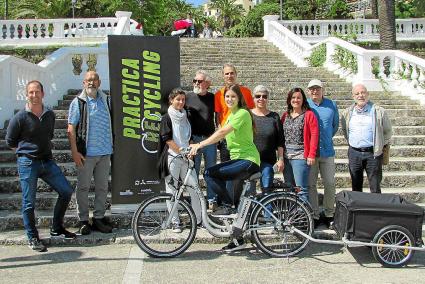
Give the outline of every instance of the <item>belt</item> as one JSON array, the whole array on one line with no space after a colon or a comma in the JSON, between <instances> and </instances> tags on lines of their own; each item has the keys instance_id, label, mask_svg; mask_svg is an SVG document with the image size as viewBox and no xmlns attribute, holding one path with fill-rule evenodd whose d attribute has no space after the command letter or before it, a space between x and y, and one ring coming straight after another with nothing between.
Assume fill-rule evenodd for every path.
<instances>
[{"instance_id":1,"label":"belt","mask_svg":"<svg viewBox=\"0 0 425 284\"><path fill-rule=\"evenodd\" d=\"M350 146L353 150L360 152L368 152L373 153L373 146L367 147L357 148Z\"/></svg>"},{"instance_id":2,"label":"belt","mask_svg":"<svg viewBox=\"0 0 425 284\"><path fill-rule=\"evenodd\" d=\"M16 156L21 157L26 157L32 160L43 161L51 160L49 158L39 157L37 157L31 156L27 154L21 154L23 153L19 154Z\"/></svg>"}]
</instances>

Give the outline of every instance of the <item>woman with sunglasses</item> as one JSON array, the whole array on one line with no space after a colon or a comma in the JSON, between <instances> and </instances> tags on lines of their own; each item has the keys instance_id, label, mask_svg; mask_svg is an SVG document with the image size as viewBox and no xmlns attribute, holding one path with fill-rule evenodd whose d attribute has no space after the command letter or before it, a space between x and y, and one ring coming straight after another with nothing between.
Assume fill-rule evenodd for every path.
<instances>
[{"instance_id":1,"label":"woman with sunglasses","mask_svg":"<svg viewBox=\"0 0 425 284\"><path fill-rule=\"evenodd\" d=\"M254 142L260 154L260 170L262 174L261 179L261 188L265 191L273 186L274 170L274 165L280 173L284 168L284 149L283 151L284 141L282 123L278 114L269 110L268 108L268 101L270 94L270 90L266 87L262 85L259 85L254 88L254 101L255 107L251 110L253 115L254 122L256 127L254 137ZM277 159L276 153L278 153L278 157Z\"/></svg>"},{"instance_id":2,"label":"woman with sunglasses","mask_svg":"<svg viewBox=\"0 0 425 284\"><path fill-rule=\"evenodd\" d=\"M285 181L293 186L297 186L301 187L300 198L305 201L308 201L308 192L309 186L308 182L310 166L314 164L318 145L319 132L317 119L315 115L311 110L307 101L304 91L300 88L296 87L289 91L287 97L287 111L283 114L282 119L285 141L284 145L285 149L285 164L284 175Z\"/></svg>"}]
</instances>

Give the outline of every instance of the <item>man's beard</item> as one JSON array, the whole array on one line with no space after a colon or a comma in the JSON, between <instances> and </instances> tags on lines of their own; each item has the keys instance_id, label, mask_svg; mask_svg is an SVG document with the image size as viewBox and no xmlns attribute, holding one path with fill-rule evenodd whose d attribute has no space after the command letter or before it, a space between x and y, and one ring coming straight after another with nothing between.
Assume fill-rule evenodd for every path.
<instances>
[{"instance_id":1,"label":"man's beard","mask_svg":"<svg viewBox=\"0 0 425 284\"><path fill-rule=\"evenodd\" d=\"M194 86L193 88L193 92L196 94L200 94L201 92L201 88L197 86Z\"/></svg>"},{"instance_id":2,"label":"man's beard","mask_svg":"<svg viewBox=\"0 0 425 284\"><path fill-rule=\"evenodd\" d=\"M97 92L97 88L91 87L86 88L85 90L87 94L88 95L92 97L96 96Z\"/></svg>"}]
</instances>

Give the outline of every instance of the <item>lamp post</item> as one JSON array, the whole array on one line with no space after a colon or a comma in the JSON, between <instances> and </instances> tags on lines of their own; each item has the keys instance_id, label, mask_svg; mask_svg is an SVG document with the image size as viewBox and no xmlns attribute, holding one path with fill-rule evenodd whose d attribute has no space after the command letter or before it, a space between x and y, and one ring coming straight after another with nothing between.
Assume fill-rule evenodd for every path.
<instances>
[{"instance_id":1,"label":"lamp post","mask_svg":"<svg viewBox=\"0 0 425 284\"><path fill-rule=\"evenodd\" d=\"M283 0L280 0L280 20L283 20L282 16L283 12L283 2L282 4Z\"/></svg>"},{"instance_id":2,"label":"lamp post","mask_svg":"<svg viewBox=\"0 0 425 284\"><path fill-rule=\"evenodd\" d=\"M72 16L74 20L75 14L75 5L77 0L71 0L72 6Z\"/></svg>"},{"instance_id":3,"label":"lamp post","mask_svg":"<svg viewBox=\"0 0 425 284\"><path fill-rule=\"evenodd\" d=\"M4 19L7 20L8 16L8 0L5 0L4 7L5 11L4 9Z\"/></svg>"}]
</instances>

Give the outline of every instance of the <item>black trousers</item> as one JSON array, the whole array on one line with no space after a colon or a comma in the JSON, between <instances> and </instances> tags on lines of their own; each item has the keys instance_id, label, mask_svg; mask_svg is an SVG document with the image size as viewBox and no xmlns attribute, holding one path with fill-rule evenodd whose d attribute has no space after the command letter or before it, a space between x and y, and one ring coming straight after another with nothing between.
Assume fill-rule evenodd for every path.
<instances>
[{"instance_id":1,"label":"black trousers","mask_svg":"<svg viewBox=\"0 0 425 284\"><path fill-rule=\"evenodd\" d=\"M363 171L366 171L371 193L381 193L381 188L380 184L382 180L382 166L383 154L375 158L372 152L363 152L355 150L351 147L349 147L348 152L349 166L349 170L352 182L352 190L361 192L363 188Z\"/></svg>"}]
</instances>

